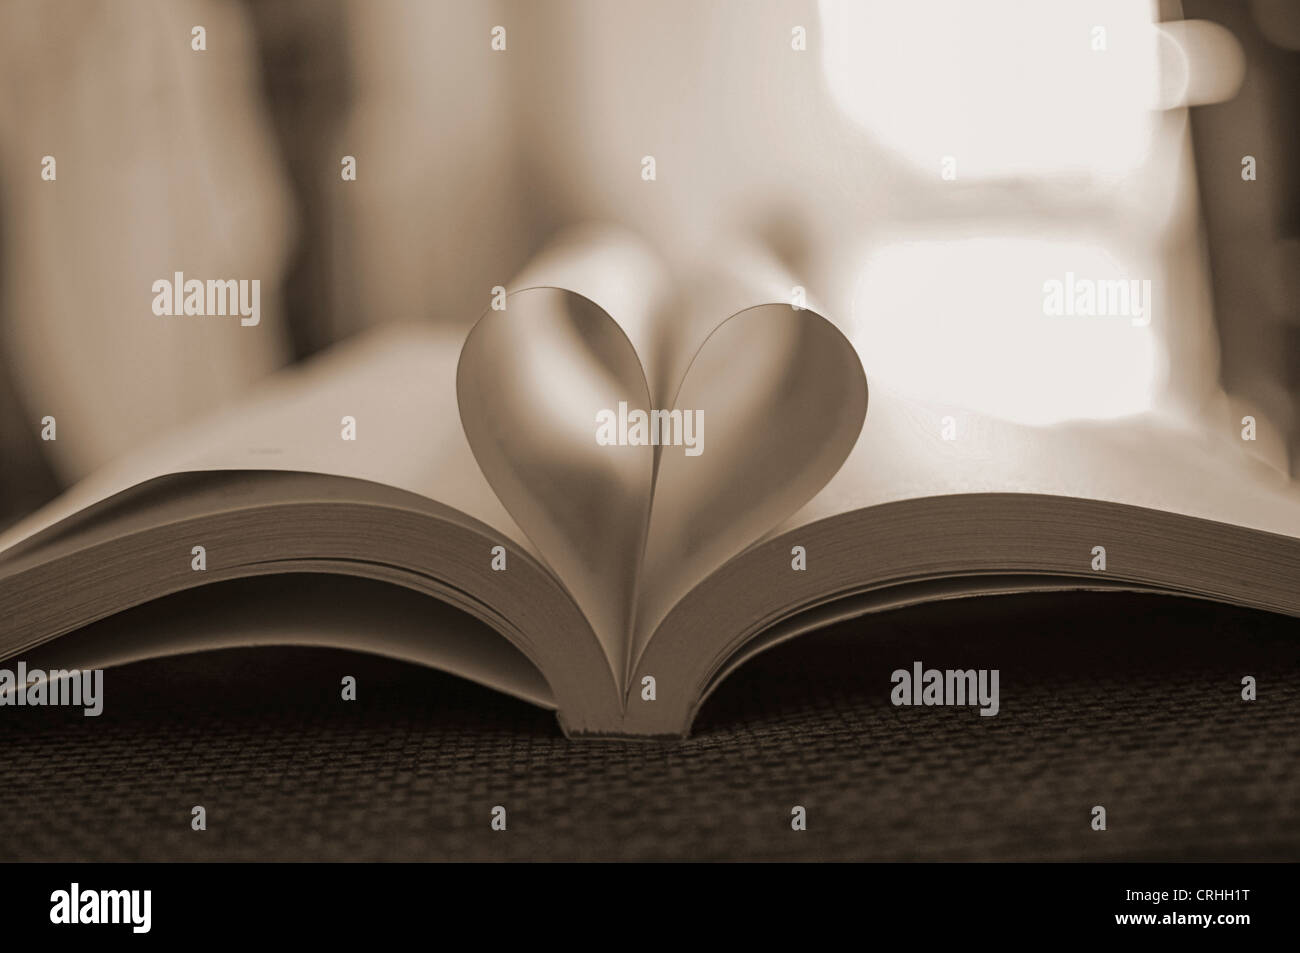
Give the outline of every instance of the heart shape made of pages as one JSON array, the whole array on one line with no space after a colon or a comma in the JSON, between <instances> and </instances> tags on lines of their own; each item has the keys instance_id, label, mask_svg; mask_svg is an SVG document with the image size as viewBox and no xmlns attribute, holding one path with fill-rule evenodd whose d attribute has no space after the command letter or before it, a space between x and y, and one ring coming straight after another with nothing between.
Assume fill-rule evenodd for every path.
<instances>
[{"instance_id":1,"label":"heart shape made of pages","mask_svg":"<svg viewBox=\"0 0 1300 953\"><path fill-rule=\"evenodd\" d=\"M598 305L574 291L539 286L512 293L504 310L485 312L464 341L457 372L458 410L471 448L488 483L587 616L620 678L663 616L692 585L800 508L830 480L853 448L865 419L868 385L855 349L835 326L815 312L772 303L750 308L723 320L700 345L668 407L653 408L645 369L624 328ZM695 451L667 439L678 429L665 424L661 445L598 442L598 421L620 416L620 403L625 411L676 410L696 415Z\"/></svg>"}]
</instances>

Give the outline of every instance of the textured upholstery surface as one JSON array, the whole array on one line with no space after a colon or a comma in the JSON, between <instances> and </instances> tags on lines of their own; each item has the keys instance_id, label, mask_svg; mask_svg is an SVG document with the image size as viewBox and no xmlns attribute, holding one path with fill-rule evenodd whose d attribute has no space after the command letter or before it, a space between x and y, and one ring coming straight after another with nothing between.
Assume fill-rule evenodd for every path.
<instances>
[{"instance_id":1,"label":"textured upholstery surface","mask_svg":"<svg viewBox=\"0 0 1300 953\"><path fill-rule=\"evenodd\" d=\"M1134 859L1300 859L1300 621L1189 601L1110 594L988 598L905 610L841 625L776 648L740 669L705 706L691 739L677 743L569 742L550 714L440 673L355 653L302 649L236 650L140 663L105 673L106 713L87 719L76 709L0 709L0 745L7 770L0 796L3 859ZM1001 712L985 719L972 708L894 707L889 703L890 673L917 660L935 668L999 668ZM338 684L345 673L359 678L359 700L341 702ZM1246 673L1259 679L1259 700L1242 702L1239 682ZM493 805L508 809L508 831L489 830ZM808 831L790 830L791 806L807 808ZM191 806L207 808L208 830L190 830ZM1107 807L1108 831L1090 830L1091 808Z\"/></svg>"}]
</instances>

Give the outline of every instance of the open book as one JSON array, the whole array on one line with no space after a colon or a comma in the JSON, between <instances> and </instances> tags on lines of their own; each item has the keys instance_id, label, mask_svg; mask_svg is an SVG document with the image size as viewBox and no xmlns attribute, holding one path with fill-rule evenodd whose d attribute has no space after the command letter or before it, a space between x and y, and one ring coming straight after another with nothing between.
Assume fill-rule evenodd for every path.
<instances>
[{"instance_id":1,"label":"open book","mask_svg":"<svg viewBox=\"0 0 1300 953\"><path fill-rule=\"evenodd\" d=\"M269 381L246 401L94 475L0 537L0 658L24 660L30 670L104 667L141 658L237 645L304 644L352 647L435 666L554 710L570 736L684 736L703 700L736 665L774 643L846 618L919 601L1040 589L1124 589L1180 594L1300 615L1300 491L1284 478L1208 435L1154 416L1034 428L963 413L959 440L944 440L943 410L872 387L849 338L811 307L791 306L788 285L747 275L674 294L647 254L617 235L576 235L537 259L470 330L398 325L346 343Z\"/></svg>"}]
</instances>

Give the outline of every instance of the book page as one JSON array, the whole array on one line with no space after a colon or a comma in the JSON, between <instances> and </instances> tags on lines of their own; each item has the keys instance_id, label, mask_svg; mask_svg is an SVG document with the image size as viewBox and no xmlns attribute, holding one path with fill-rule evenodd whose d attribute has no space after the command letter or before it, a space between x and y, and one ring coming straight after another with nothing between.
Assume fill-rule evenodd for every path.
<instances>
[{"instance_id":1,"label":"book page","mask_svg":"<svg viewBox=\"0 0 1300 953\"><path fill-rule=\"evenodd\" d=\"M29 669L102 668L177 654L254 646L308 646L358 650L440 669L546 708L556 708L552 691L540 671L511 643L478 619L445 603L403 587L358 577L289 574L254 577L204 586L135 607L92 624L25 654ZM185 619L184 638L178 638L177 619Z\"/></svg>"},{"instance_id":2,"label":"book page","mask_svg":"<svg viewBox=\"0 0 1300 953\"><path fill-rule=\"evenodd\" d=\"M1300 538L1300 485L1246 454L1228 435L1215 435L1156 412L1105 422L1077 422L1034 427L917 401L874 387L862 434L847 462L821 492L768 537L838 514L891 501L961 493L1010 492L1052 494L1135 505Z\"/></svg>"},{"instance_id":3,"label":"book page","mask_svg":"<svg viewBox=\"0 0 1300 953\"><path fill-rule=\"evenodd\" d=\"M429 497L484 522L521 547L532 548L485 481L465 438L456 405L455 372L463 331L430 325L396 325L342 343L299 367L288 369L267 380L240 402L102 469L0 536L0 553L22 540L95 503L158 476L188 471L244 469L306 471L370 480Z\"/></svg>"}]
</instances>

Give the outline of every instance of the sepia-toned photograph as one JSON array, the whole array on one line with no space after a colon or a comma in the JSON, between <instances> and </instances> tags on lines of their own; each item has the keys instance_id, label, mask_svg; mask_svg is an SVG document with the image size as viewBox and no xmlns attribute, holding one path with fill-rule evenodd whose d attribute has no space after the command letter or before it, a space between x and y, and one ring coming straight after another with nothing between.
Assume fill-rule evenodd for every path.
<instances>
[{"instance_id":1,"label":"sepia-toned photograph","mask_svg":"<svg viewBox=\"0 0 1300 953\"><path fill-rule=\"evenodd\" d=\"M910 893L977 878L970 908L1020 916L1016 890L1105 935L1205 929L1229 944L1267 928L1271 869L1300 859L1300 2L1282 0L0 0L0 753L0 860L35 893L6 909L6 922L74 936L195 936L207 908L178 884L276 883L290 861L309 890L425 877L409 863L855 862Z\"/></svg>"}]
</instances>

